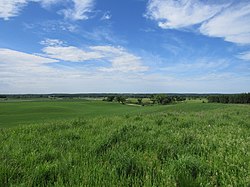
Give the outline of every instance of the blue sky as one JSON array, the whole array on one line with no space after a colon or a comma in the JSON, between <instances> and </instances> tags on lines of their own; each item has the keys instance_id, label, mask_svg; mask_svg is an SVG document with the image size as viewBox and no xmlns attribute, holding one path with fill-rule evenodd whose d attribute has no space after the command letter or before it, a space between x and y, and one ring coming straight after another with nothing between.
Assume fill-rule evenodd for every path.
<instances>
[{"instance_id":1,"label":"blue sky","mask_svg":"<svg viewBox=\"0 0 250 187\"><path fill-rule=\"evenodd\" d=\"M116 92L150 93L161 92L200 93L237 93L250 91L250 4L248 0L235 1L225 0L218 1L212 0L0 0L0 93L61 93Z\"/></svg>"}]
</instances>

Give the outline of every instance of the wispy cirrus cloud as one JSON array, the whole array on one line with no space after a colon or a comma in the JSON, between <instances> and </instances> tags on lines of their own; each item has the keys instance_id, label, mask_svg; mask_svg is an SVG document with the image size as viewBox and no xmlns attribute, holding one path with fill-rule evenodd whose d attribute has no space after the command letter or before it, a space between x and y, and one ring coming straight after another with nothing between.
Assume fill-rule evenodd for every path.
<instances>
[{"instance_id":1,"label":"wispy cirrus cloud","mask_svg":"<svg viewBox=\"0 0 250 187\"><path fill-rule=\"evenodd\" d=\"M86 51L82 49L72 46L48 46L44 48L43 48L42 52L43 51L47 57L61 60L71 62L83 62L89 60L99 59L103 57L100 53L93 51Z\"/></svg>"},{"instance_id":2,"label":"wispy cirrus cloud","mask_svg":"<svg viewBox=\"0 0 250 187\"><path fill-rule=\"evenodd\" d=\"M9 49L4 48L0 48L0 61L1 63L5 62L6 63L27 65L28 66L32 66L40 64L43 64L57 62L59 61L54 59L38 56L39 55L30 54L22 52Z\"/></svg>"},{"instance_id":3,"label":"wispy cirrus cloud","mask_svg":"<svg viewBox=\"0 0 250 187\"><path fill-rule=\"evenodd\" d=\"M159 26L164 29L180 29L197 24L200 24L199 31L203 34L207 36L224 38L225 41L227 41L238 44L250 44L250 5L248 2L240 1L238 4L230 3L230 1L222 4L209 4L199 0L170 0L166 1L162 0L150 0L147 9L147 14L149 18L154 20L158 22Z\"/></svg>"},{"instance_id":4,"label":"wispy cirrus cloud","mask_svg":"<svg viewBox=\"0 0 250 187\"><path fill-rule=\"evenodd\" d=\"M4 20L8 20L12 17L18 16L21 12L23 8L31 2L40 2L43 7L47 7L53 4L57 3L62 0L0 0L0 18L3 18Z\"/></svg>"},{"instance_id":5,"label":"wispy cirrus cloud","mask_svg":"<svg viewBox=\"0 0 250 187\"><path fill-rule=\"evenodd\" d=\"M11 1L7 0L1 0L0 3L0 18L3 18L5 20L9 20L9 18L17 16L19 14L23 7L27 5L28 1L29 0L15 0Z\"/></svg>"},{"instance_id":6,"label":"wispy cirrus cloud","mask_svg":"<svg viewBox=\"0 0 250 187\"><path fill-rule=\"evenodd\" d=\"M43 8L46 8L54 4L57 4L64 1L62 0L0 0L0 18L1 18L5 20L9 20L10 18L18 16L21 12L23 8L29 4L31 2L35 2L40 3ZM94 6L94 0L69 0L69 2L71 7L63 8L58 12L63 15L66 19L75 20L85 20L89 18L88 13L91 12ZM68 6L68 3L65 4Z\"/></svg>"},{"instance_id":7,"label":"wispy cirrus cloud","mask_svg":"<svg viewBox=\"0 0 250 187\"><path fill-rule=\"evenodd\" d=\"M54 33L58 34L59 33L57 32L74 33L78 32L79 28L77 24L62 20L48 20L37 23L23 23L24 29L30 31L28 32L33 32L41 35Z\"/></svg>"},{"instance_id":8,"label":"wispy cirrus cloud","mask_svg":"<svg viewBox=\"0 0 250 187\"><path fill-rule=\"evenodd\" d=\"M94 0L72 0L73 2L73 7L71 8L64 9L60 11L64 16L65 18L73 20L85 20L89 18L88 13L92 11L94 4Z\"/></svg>"},{"instance_id":9,"label":"wispy cirrus cloud","mask_svg":"<svg viewBox=\"0 0 250 187\"><path fill-rule=\"evenodd\" d=\"M150 0L148 4L146 16L151 19L157 21L157 22L159 26L160 27L164 29L178 29L188 27L197 24L199 24L211 18L221 11L224 7L229 6L226 4L210 4L197 0Z\"/></svg>"},{"instance_id":10,"label":"wispy cirrus cloud","mask_svg":"<svg viewBox=\"0 0 250 187\"><path fill-rule=\"evenodd\" d=\"M101 20L110 20L112 17L111 13L108 11L106 12L105 12L101 18Z\"/></svg>"},{"instance_id":11,"label":"wispy cirrus cloud","mask_svg":"<svg viewBox=\"0 0 250 187\"><path fill-rule=\"evenodd\" d=\"M243 52L236 56L238 57L238 58L246 61L250 61L250 51L245 51L247 52Z\"/></svg>"},{"instance_id":12,"label":"wispy cirrus cloud","mask_svg":"<svg viewBox=\"0 0 250 187\"><path fill-rule=\"evenodd\" d=\"M213 37L219 37L224 38L225 41L227 41L239 44L250 44L250 6L249 2L243 2L245 3L240 3L236 5L233 5L229 7L213 18L206 22L204 22L200 28L200 32L205 35Z\"/></svg>"},{"instance_id":13,"label":"wispy cirrus cloud","mask_svg":"<svg viewBox=\"0 0 250 187\"><path fill-rule=\"evenodd\" d=\"M62 2L64 0L30 0L36 2L40 2L42 6L42 7L47 8L54 4Z\"/></svg>"},{"instance_id":14,"label":"wispy cirrus cloud","mask_svg":"<svg viewBox=\"0 0 250 187\"><path fill-rule=\"evenodd\" d=\"M89 40L91 40L100 43L105 43L118 44L123 45L129 42L125 40L124 37L121 36L114 32L112 27L110 26L99 26L93 29L87 30L81 30L81 34L84 39Z\"/></svg>"},{"instance_id":15,"label":"wispy cirrus cloud","mask_svg":"<svg viewBox=\"0 0 250 187\"><path fill-rule=\"evenodd\" d=\"M57 39L50 39L48 38L40 42L41 45L50 46L61 46L65 44L66 43L62 41Z\"/></svg>"},{"instance_id":16,"label":"wispy cirrus cloud","mask_svg":"<svg viewBox=\"0 0 250 187\"><path fill-rule=\"evenodd\" d=\"M150 0L148 4L147 11L147 17L157 22L159 26L164 29L183 29L197 25L197 31L206 36L211 37L216 37L224 39L225 41L233 43L239 45L250 45L250 6L249 2L245 1L240 1L236 2L230 1L222 1L218 2L212 1L190 0ZM236 56L241 59L246 60L249 60L248 52L244 52Z\"/></svg>"},{"instance_id":17,"label":"wispy cirrus cloud","mask_svg":"<svg viewBox=\"0 0 250 187\"><path fill-rule=\"evenodd\" d=\"M172 65L167 66L162 68L161 69L169 73L183 73L187 72L189 74L195 75L196 73L200 74L204 74L204 72L215 72L223 70L229 66L230 62L229 60L225 59L219 59L203 58L199 58L201 59L196 59L196 61L192 63L184 62L179 63Z\"/></svg>"}]
</instances>

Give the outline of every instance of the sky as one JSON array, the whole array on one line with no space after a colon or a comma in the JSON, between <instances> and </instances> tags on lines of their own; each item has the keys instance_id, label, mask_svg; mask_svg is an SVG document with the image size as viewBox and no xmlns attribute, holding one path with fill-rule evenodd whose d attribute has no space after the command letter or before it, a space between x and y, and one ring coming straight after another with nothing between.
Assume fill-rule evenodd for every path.
<instances>
[{"instance_id":1,"label":"sky","mask_svg":"<svg viewBox=\"0 0 250 187\"><path fill-rule=\"evenodd\" d=\"M250 92L250 0L244 0L110 0L0 0L0 94L51 93L185 93L237 93Z\"/></svg>"}]
</instances>

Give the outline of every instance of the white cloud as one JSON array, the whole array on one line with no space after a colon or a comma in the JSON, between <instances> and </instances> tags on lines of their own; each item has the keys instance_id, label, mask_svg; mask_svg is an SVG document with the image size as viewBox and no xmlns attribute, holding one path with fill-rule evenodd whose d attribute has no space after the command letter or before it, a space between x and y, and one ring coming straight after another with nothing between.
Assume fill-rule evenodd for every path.
<instances>
[{"instance_id":1,"label":"white cloud","mask_svg":"<svg viewBox=\"0 0 250 187\"><path fill-rule=\"evenodd\" d=\"M159 27L166 29L176 29L183 28L197 24L201 23L211 18L217 14L219 12L226 6L228 5L224 4L216 4L212 5L198 0L150 0L148 4L146 17L147 16L149 18L158 22Z\"/></svg>"},{"instance_id":2,"label":"white cloud","mask_svg":"<svg viewBox=\"0 0 250 187\"><path fill-rule=\"evenodd\" d=\"M64 16L65 18L73 20L84 20L88 19L88 17L87 13L91 12L94 4L94 0L72 0L74 4L73 8L63 9L65 10L60 11Z\"/></svg>"},{"instance_id":3,"label":"white cloud","mask_svg":"<svg viewBox=\"0 0 250 187\"><path fill-rule=\"evenodd\" d=\"M202 24L200 28L200 32L205 35L213 37L220 37L225 39L223 40L230 42L243 45L250 45L250 4L247 2L243 3L235 4L231 6L212 19ZM250 52L248 51L237 55L238 58L244 60L250 60Z\"/></svg>"},{"instance_id":4,"label":"white cloud","mask_svg":"<svg viewBox=\"0 0 250 187\"><path fill-rule=\"evenodd\" d=\"M104 46L90 46L90 49L98 51L104 53L109 53L116 54L120 55L125 52L125 49L121 47L120 46L116 47L106 45Z\"/></svg>"},{"instance_id":5,"label":"white cloud","mask_svg":"<svg viewBox=\"0 0 250 187\"><path fill-rule=\"evenodd\" d=\"M74 62L81 62L89 60L99 59L103 57L102 54L99 53L94 51L86 51L73 46L49 46L47 47L46 47L42 50L46 55L48 57L57 59L65 61Z\"/></svg>"},{"instance_id":6,"label":"white cloud","mask_svg":"<svg viewBox=\"0 0 250 187\"><path fill-rule=\"evenodd\" d=\"M11 84L12 85L17 88L23 86L22 84L26 81L26 84L31 81L35 81L38 76L45 76L45 77L49 76L53 76L56 72L56 71L52 69L47 65L52 64L58 62L57 60L43 57L35 55L9 49L1 48L0 49L0 79L7 85ZM4 90L6 89L5 87Z\"/></svg>"},{"instance_id":7,"label":"white cloud","mask_svg":"<svg viewBox=\"0 0 250 187\"><path fill-rule=\"evenodd\" d=\"M30 2L40 2L43 7L47 7L53 4L57 3L62 0L0 0L0 18L3 18L4 20L8 20L12 17L18 16L23 8Z\"/></svg>"},{"instance_id":8,"label":"white cloud","mask_svg":"<svg viewBox=\"0 0 250 187\"><path fill-rule=\"evenodd\" d=\"M90 69L86 67L78 67L60 65L57 60L52 59L9 49L0 48L0 87L1 93L45 93L66 92L70 93L75 92L122 92L133 91L135 87L137 91L143 91L145 85L143 86L141 81L142 77L132 72L125 75L118 72L112 72L112 73L100 71L96 69ZM126 53L126 49L113 48L108 46L96 46L96 52L98 48L99 53L106 53L113 49L117 55L120 50L122 54Z\"/></svg>"},{"instance_id":9,"label":"white cloud","mask_svg":"<svg viewBox=\"0 0 250 187\"><path fill-rule=\"evenodd\" d=\"M110 20L112 16L111 15L109 11L105 12L101 18L101 20Z\"/></svg>"},{"instance_id":10,"label":"white cloud","mask_svg":"<svg viewBox=\"0 0 250 187\"><path fill-rule=\"evenodd\" d=\"M58 32L70 32L74 33L78 31L79 27L74 23L69 23L64 21L58 20L46 20L48 21L44 21L35 23L24 23L23 25L26 30L31 30L31 32L35 32L37 33L42 32L44 35L44 33L51 34L53 33L58 34Z\"/></svg>"},{"instance_id":11,"label":"white cloud","mask_svg":"<svg viewBox=\"0 0 250 187\"><path fill-rule=\"evenodd\" d=\"M31 54L23 53L24 52L15 51L10 49L0 48L0 63L7 63L25 65L33 65L45 64L50 63L57 62L57 60L52 59L39 56Z\"/></svg>"},{"instance_id":12,"label":"white cloud","mask_svg":"<svg viewBox=\"0 0 250 187\"><path fill-rule=\"evenodd\" d=\"M122 47L104 46L92 46L91 49L99 52L103 54L111 63L111 67L105 67L99 68L99 70L107 72L114 72L118 71L125 72L144 72L148 70L148 67L143 65L141 57L135 55L128 52L123 48Z\"/></svg>"},{"instance_id":13,"label":"white cloud","mask_svg":"<svg viewBox=\"0 0 250 187\"><path fill-rule=\"evenodd\" d=\"M240 1L232 3L232 1L228 1L213 2L197 0L150 0L148 4L147 11L147 17L151 19L157 21L160 28L167 29L180 29L195 25L200 23L199 30L201 34L211 37L217 37L222 38L226 41L242 45L250 45L250 6L249 2L244 1ZM240 59L245 60L249 60L250 58L249 52L245 52L236 56Z\"/></svg>"},{"instance_id":14,"label":"white cloud","mask_svg":"<svg viewBox=\"0 0 250 187\"><path fill-rule=\"evenodd\" d=\"M220 14L216 16L212 19L207 22L203 23L200 29L200 30L202 34L214 37L221 37L225 39L227 41L239 44L250 44L250 5L247 1L246 3L239 3L238 5L234 5L226 9Z\"/></svg>"},{"instance_id":15,"label":"white cloud","mask_svg":"<svg viewBox=\"0 0 250 187\"><path fill-rule=\"evenodd\" d=\"M248 51L246 52L240 53L237 57L240 59L248 61L250 61L250 51Z\"/></svg>"},{"instance_id":16,"label":"white cloud","mask_svg":"<svg viewBox=\"0 0 250 187\"><path fill-rule=\"evenodd\" d=\"M144 72L148 70L148 67L144 66L140 57L128 52L125 48L112 46L90 46L85 49L81 49L74 46L61 46L55 45L57 46L47 46L42 50L45 56L47 57L65 61L74 62L79 62L99 60L110 63L110 67L100 67L98 70L108 72ZM45 43L47 42L42 42Z\"/></svg>"},{"instance_id":17,"label":"white cloud","mask_svg":"<svg viewBox=\"0 0 250 187\"><path fill-rule=\"evenodd\" d=\"M116 43L123 44L127 44L128 42L122 36L118 36L116 32L115 34L113 30L110 26L100 26L89 30L90 29L82 30L81 29L81 33L84 38L88 40L95 41L98 43L109 43L118 44Z\"/></svg>"},{"instance_id":18,"label":"white cloud","mask_svg":"<svg viewBox=\"0 0 250 187\"><path fill-rule=\"evenodd\" d=\"M58 68L53 67L54 62L55 63L59 61L35 55L9 49L0 48L0 83L1 93L41 93L52 92L57 90L62 92L66 82L69 86L81 76L89 76L88 72L81 72L76 69L74 69L63 67Z\"/></svg>"},{"instance_id":19,"label":"white cloud","mask_svg":"<svg viewBox=\"0 0 250 187\"><path fill-rule=\"evenodd\" d=\"M7 20L11 17L17 16L20 12L23 7L28 3L28 0L0 0L0 18L4 18L2 19Z\"/></svg>"},{"instance_id":20,"label":"white cloud","mask_svg":"<svg viewBox=\"0 0 250 187\"><path fill-rule=\"evenodd\" d=\"M179 29L191 26L198 24L201 24L199 31L203 34L207 36L214 37L220 37L229 42L240 44L250 44L250 5L248 2L240 1L236 3L230 3L233 1L224 1L216 2L196 0L150 0L148 4L147 11L147 17L158 22L159 27L166 29Z\"/></svg>"},{"instance_id":21,"label":"white cloud","mask_svg":"<svg viewBox=\"0 0 250 187\"><path fill-rule=\"evenodd\" d=\"M114 70L112 73L104 71L99 71L95 69L89 69L86 67L63 66L56 60L13 50L0 48L0 87L1 93L64 93L103 92L186 92L245 92L249 91L249 75L243 75L228 73L220 74L222 73L207 73L200 77L186 77L180 78L177 74L173 76L158 73L152 74L147 73L140 74L132 72L124 74ZM90 48L101 53L108 53L112 50L115 54L108 54L111 56L117 54L126 56L127 51L121 47L105 46L96 46ZM209 67L215 67L212 63ZM134 56L130 58L134 61Z\"/></svg>"},{"instance_id":22,"label":"white cloud","mask_svg":"<svg viewBox=\"0 0 250 187\"><path fill-rule=\"evenodd\" d=\"M32 0L36 2L41 2L41 5L45 8L49 7L54 4L61 2L59 1L64 1L62 0Z\"/></svg>"},{"instance_id":23,"label":"white cloud","mask_svg":"<svg viewBox=\"0 0 250 187\"><path fill-rule=\"evenodd\" d=\"M52 5L60 2L64 0L0 0L0 18L3 18L4 20L8 20L12 17L18 16L23 8L31 2L35 2L39 3L43 6L42 7L46 8ZM64 9L60 11L65 17L65 18L73 20L83 20L88 19L88 17L87 13L91 12L92 9L94 4L94 0L70 0L73 4L73 8L70 8Z\"/></svg>"},{"instance_id":24,"label":"white cloud","mask_svg":"<svg viewBox=\"0 0 250 187\"><path fill-rule=\"evenodd\" d=\"M48 39L48 38L44 40L39 43L46 46L60 46L64 45L64 42L60 40L56 39Z\"/></svg>"}]
</instances>

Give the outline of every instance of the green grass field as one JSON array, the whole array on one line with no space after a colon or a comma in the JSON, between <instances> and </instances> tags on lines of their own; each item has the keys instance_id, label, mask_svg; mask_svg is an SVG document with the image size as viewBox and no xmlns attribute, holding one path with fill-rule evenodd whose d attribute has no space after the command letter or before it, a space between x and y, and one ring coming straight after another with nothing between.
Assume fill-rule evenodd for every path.
<instances>
[{"instance_id":1,"label":"green grass field","mask_svg":"<svg viewBox=\"0 0 250 187\"><path fill-rule=\"evenodd\" d=\"M70 101L59 101L7 102L0 102L0 161L0 186L181 186L250 186L250 105L233 105L202 103L197 101L164 106L153 106L141 107L124 105L99 101L83 101L74 100Z\"/></svg>"},{"instance_id":2,"label":"green grass field","mask_svg":"<svg viewBox=\"0 0 250 187\"><path fill-rule=\"evenodd\" d=\"M116 103L109 103L109 102L85 100L80 100L56 100L58 101L42 100L25 101L14 100L4 101L0 102L0 128L13 127L13 126L22 125L53 122L66 120L70 120L80 118L82 119L95 117L100 116L111 116L115 115L138 114L142 114L159 112L168 110L172 111L179 110L188 111L199 110L205 107L206 110L211 109L225 107L229 107L225 105L215 104L209 104L205 105L199 100L195 102L190 100L188 106L187 103L163 106L144 106L146 107L134 106L123 105Z\"/></svg>"},{"instance_id":3,"label":"green grass field","mask_svg":"<svg viewBox=\"0 0 250 187\"><path fill-rule=\"evenodd\" d=\"M12 127L12 126L37 123L46 123L50 121L58 121L82 118L82 119L99 116L123 115L131 113L144 113L150 112L161 111L163 107L147 107L129 106L123 105L116 103L111 103L99 101L81 100L63 100L61 101L21 101L23 102L18 101L0 102L0 127Z\"/></svg>"}]
</instances>

